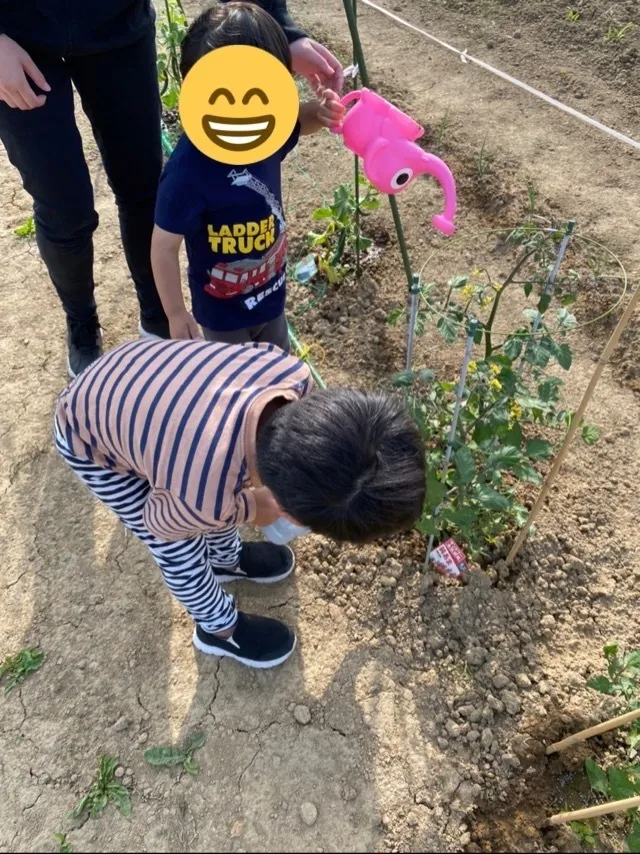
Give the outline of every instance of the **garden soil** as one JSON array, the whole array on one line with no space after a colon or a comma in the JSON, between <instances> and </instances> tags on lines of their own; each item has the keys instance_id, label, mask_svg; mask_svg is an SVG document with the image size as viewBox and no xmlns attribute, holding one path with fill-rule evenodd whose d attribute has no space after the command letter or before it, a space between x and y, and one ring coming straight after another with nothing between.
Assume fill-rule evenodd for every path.
<instances>
[{"instance_id":1,"label":"garden soil","mask_svg":"<svg viewBox=\"0 0 640 854\"><path fill-rule=\"evenodd\" d=\"M422 571L425 543L417 534L365 548L340 547L315 536L299 542L295 577L270 589L236 588L241 608L277 616L295 626L300 642L296 655L278 671L260 673L194 653L189 619L170 599L148 554L84 490L53 452L51 415L66 372L63 317L33 242L17 240L12 231L30 215L30 203L4 156L0 167L2 270L0 297L0 474L2 539L0 658L31 645L44 649L47 663L20 688L0 699L0 851L55 851L54 833L64 830L74 851L529 851L580 850L570 833L540 829L546 815L589 800L580 769L584 756L619 749L615 735L547 763L543 745L611 713L611 706L585 687L585 679L602 668L601 647L610 638L637 647L640 579L637 485L640 479L638 316L598 388L587 416L603 433L596 447L573 446L532 536L512 571L498 558L459 587ZM619 256L633 285L639 278L640 155L364 8L358 18L373 85L427 126L426 145L439 148L458 179L460 256L450 251L436 272L463 272L483 260L471 234L512 224L527 210L527 182L534 184L541 213L577 220L579 232L601 241ZM635 2L578 1L581 19L571 24L557 3L395 0L395 13L631 136L640 136L640 26L606 42L609 27L638 21ZM387 205L366 221L375 245L356 284L351 276L309 309L310 290L292 289L292 318L327 382L380 388L404 365L404 329L386 324L389 310L404 303L407 291ZM97 294L107 347L136 335L136 305L119 244L116 213L95 145L83 124L101 222L96 238ZM313 211L354 168L337 138L325 133L304 141L286 166L285 185L293 253L299 253ZM132 789L133 815L126 820L111 806L99 820L69 821L68 814L89 786L102 753L120 757L119 778ZM419 269L442 243L428 223L442 201L436 186L424 180L398 198L414 265ZM296 19L348 62L350 41L340 2L291 3ZM566 393L576 405L619 311L571 336L575 355ZM196 776L147 766L142 753L147 747L181 741L195 729L207 733ZM456 360L429 328L417 348L416 364L456 375ZM619 279L602 296L602 312L611 305Z\"/></svg>"}]
</instances>

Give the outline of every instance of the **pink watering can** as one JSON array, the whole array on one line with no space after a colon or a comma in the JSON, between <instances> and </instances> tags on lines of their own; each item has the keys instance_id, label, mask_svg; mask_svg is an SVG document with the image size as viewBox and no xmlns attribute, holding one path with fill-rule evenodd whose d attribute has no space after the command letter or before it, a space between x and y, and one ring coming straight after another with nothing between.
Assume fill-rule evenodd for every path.
<instances>
[{"instance_id":1,"label":"pink watering can","mask_svg":"<svg viewBox=\"0 0 640 854\"><path fill-rule=\"evenodd\" d=\"M432 218L432 226L446 235L452 235L456 229L453 221L456 210L456 186L451 171L441 159L422 150L414 141L424 134L424 129L415 121L379 95L366 88L349 92L340 100L344 107L355 100L355 106L348 112L340 125L331 129L335 133L342 134L345 146L362 158L365 176L382 193L393 195L406 188L420 174L430 174L440 183L445 197L445 208L443 213Z\"/></svg>"}]
</instances>

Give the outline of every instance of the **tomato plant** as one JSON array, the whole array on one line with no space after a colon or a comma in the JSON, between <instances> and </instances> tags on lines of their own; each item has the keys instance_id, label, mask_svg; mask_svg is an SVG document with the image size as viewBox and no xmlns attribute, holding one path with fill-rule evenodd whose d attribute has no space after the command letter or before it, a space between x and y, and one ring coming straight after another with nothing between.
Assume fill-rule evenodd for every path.
<instances>
[{"instance_id":1,"label":"tomato plant","mask_svg":"<svg viewBox=\"0 0 640 854\"><path fill-rule=\"evenodd\" d=\"M447 284L444 299L437 301L435 282L421 287L421 306L416 319L416 334L423 334L427 324L433 322L445 341L452 344L466 335L470 319L478 321L474 339L483 354L470 363L461 411L454 440L452 461L444 483L441 479L458 382L440 379L429 369L402 372L395 379L395 385L404 387L408 404L424 439L427 464L427 497L418 528L426 535L441 539L450 534L458 538L474 558L498 544L509 530L524 523L527 513L522 501L522 483L541 484L540 468L552 455L574 415L562 405L563 372L570 369L573 357L566 335L577 323L567 307L575 301L579 275L572 270L556 280L555 299L560 304L551 311L551 296L544 291L563 229L545 230L527 223L509 234L506 244L517 252L511 271L496 281L488 270L474 269L470 274L454 276ZM504 292L519 285L525 297L536 296L536 306L523 309L523 324L497 341L495 326ZM582 438L592 445L600 435L595 427L582 425ZM396 323L406 314L403 308L392 313L390 323Z\"/></svg>"}]
</instances>

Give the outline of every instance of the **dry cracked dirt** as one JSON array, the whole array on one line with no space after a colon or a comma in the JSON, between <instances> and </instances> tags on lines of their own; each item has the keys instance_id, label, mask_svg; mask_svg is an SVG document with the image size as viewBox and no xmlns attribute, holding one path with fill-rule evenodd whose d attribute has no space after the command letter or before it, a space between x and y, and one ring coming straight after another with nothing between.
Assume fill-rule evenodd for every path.
<instances>
[{"instance_id":1,"label":"dry cracked dirt","mask_svg":"<svg viewBox=\"0 0 640 854\"><path fill-rule=\"evenodd\" d=\"M57 457L51 443L52 408L65 380L64 322L34 243L12 233L30 214L29 200L3 154L0 166L2 285L0 292L0 528L2 535L0 657L37 645L47 653L44 667L0 702L0 852L58 850L52 834L65 830L73 851L580 851L579 843L567 833L540 830L545 815L589 797L580 784L581 753L546 763L543 744L608 714L612 707L584 686L588 675L601 670L601 647L607 639L638 646L640 563L637 488L640 477L638 317L632 323L589 408L589 421L601 427L602 439L593 449L576 443L513 572L497 560L460 587L421 572L425 544L417 534L356 550L311 537L297 544L298 567L292 580L268 590L237 588L242 609L275 615L295 626L301 644L283 668L263 674L195 654L188 618L170 599L148 554L87 494ZM632 287L639 279L640 155L476 69L363 7L359 20L373 85L426 125L428 144L446 114L446 134L437 140L459 183L461 235L514 223L526 206L526 182L534 182L543 211L577 219L580 232L602 241L622 259ZM397 0L390 9L416 24L636 138L640 127L639 27L614 44L604 39L610 22L637 21L637 4L585 0L573 29L551 0L529 3ZM376 243L360 285L349 279L310 311L294 316L298 334L322 356L320 369L326 381L381 386L404 365L403 330L384 323L390 310L404 301L406 286L386 205L368 221ZM95 144L82 124L101 222L96 238L97 294L107 347L136 335L136 308L119 241L115 211ZM311 227L310 214L340 180L350 180L353 164L335 137L325 134L303 142L286 166L285 189L293 247ZM67 816L91 783L101 753L119 757L118 779L131 788L133 815L127 820L110 806L100 819L72 822ZM400 202L414 264L421 267L438 241L428 224L440 197L430 182L414 186ZM350 40L340 1L290 4L298 21L349 63ZM576 404L618 313L575 334L568 395ZM148 766L142 754L150 746L179 742L195 729L207 733L197 776ZM432 335L419 343L416 359L423 366L448 366L446 348ZM476 158L484 142L491 168L479 175ZM307 298L291 289L294 310ZM591 750L617 749L613 738Z\"/></svg>"}]
</instances>

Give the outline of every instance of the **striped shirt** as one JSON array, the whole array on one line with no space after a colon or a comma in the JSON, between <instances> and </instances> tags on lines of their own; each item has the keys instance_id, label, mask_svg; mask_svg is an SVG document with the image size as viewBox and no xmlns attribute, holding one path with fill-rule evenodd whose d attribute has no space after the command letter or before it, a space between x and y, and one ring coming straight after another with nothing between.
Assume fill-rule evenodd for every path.
<instances>
[{"instance_id":1,"label":"striped shirt","mask_svg":"<svg viewBox=\"0 0 640 854\"><path fill-rule=\"evenodd\" d=\"M292 402L310 391L312 384L307 365L270 344L237 345L190 341L162 341L138 340L115 348L84 371L60 396L56 410L56 424L71 453L103 467L148 479L151 488L142 518L149 531L161 540L174 541L215 529L251 521L257 512L251 486L260 486L256 461L256 438L259 416L268 402L280 396Z\"/></svg>"}]
</instances>

